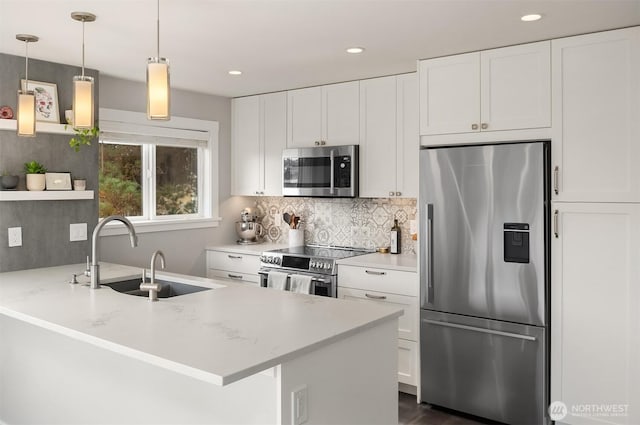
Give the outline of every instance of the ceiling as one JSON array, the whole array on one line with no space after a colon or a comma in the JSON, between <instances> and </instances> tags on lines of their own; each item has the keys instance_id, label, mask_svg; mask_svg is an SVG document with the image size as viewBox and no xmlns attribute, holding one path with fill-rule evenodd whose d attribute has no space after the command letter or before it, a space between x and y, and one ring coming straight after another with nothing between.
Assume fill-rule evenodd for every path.
<instances>
[{"instance_id":1,"label":"ceiling","mask_svg":"<svg viewBox=\"0 0 640 425\"><path fill-rule=\"evenodd\" d=\"M640 24L640 0L411 0L160 0L160 53L171 62L172 87L231 97L414 71L417 59L434 57ZM97 15L96 23L86 23L86 66L100 70L101 74L144 82L146 58L156 55L156 0L0 0L0 52L24 56L24 44L14 39L17 32L38 35L41 41L30 46L30 57L75 65L81 64L81 24L69 18L72 11L87 11ZM520 16L529 13L543 14L543 20L529 23L521 22ZM362 45L367 51L358 55L346 54L345 48ZM232 68L244 71L242 76L227 75Z\"/></svg>"}]
</instances>

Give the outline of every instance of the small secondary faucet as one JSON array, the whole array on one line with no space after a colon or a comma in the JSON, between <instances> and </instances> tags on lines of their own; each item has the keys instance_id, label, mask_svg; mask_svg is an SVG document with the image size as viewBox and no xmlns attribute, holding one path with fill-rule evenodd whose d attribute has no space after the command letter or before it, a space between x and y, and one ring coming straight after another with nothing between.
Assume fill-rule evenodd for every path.
<instances>
[{"instance_id":1,"label":"small secondary faucet","mask_svg":"<svg viewBox=\"0 0 640 425\"><path fill-rule=\"evenodd\" d=\"M128 230L132 247L136 247L138 243L138 239L134 227L130 221L124 216L115 215L113 216L109 216L103 219L94 229L92 237L92 259L90 276L91 280L90 289L96 289L99 287L100 279L98 252L98 236L103 227L108 223L115 220L124 223Z\"/></svg>"},{"instance_id":2,"label":"small secondary faucet","mask_svg":"<svg viewBox=\"0 0 640 425\"><path fill-rule=\"evenodd\" d=\"M157 293L159 292L161 288L160 284L155 284L155 274L156 260L159 256L161 260L161 268L164 269L165 267L165 258L163 252L157 249L152 255L151 259L150 270L150 282L148 283L144 281L144 271L143 274L143 280L140 286L140 290L144 291L147 290L149 291L149 301L157 301L158 299Z\"/></svg>"}]
</instances>

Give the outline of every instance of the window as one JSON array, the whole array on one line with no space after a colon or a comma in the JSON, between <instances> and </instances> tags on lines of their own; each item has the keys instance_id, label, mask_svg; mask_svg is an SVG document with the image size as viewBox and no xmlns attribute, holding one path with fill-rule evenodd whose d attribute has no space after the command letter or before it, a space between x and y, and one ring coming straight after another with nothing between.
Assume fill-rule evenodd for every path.
<instances>
[{"instance_id":1,"label":"window","mask_svg":"<svg viewBox=\"0 0 640 425\"><path fill-rule=\"evenodd\" d=\"M99 151L99 210L101 218L111 215L125 215L136 224L136 231L173 230L179 228L215 226L217 222L217 188L214 184L214 168L217 163L217 123L197 120L174 118L170 121L157 124L147 122L144 114L101 109ZM196 127L187 129L190 125Z\"/></svg>"}]
</instances>

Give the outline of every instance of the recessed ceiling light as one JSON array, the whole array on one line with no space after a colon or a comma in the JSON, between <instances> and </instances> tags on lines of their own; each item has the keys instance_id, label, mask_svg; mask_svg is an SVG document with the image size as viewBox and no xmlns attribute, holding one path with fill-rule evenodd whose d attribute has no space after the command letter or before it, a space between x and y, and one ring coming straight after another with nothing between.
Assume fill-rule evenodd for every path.
<instances>
[{"instance_id":1,"label":"recessed ceiling light","mask_svg":"<svg viewBox=\"0 0 640 425\"><path fill-rule=\"evenodd\" d=\"M231 75L237 76L242 75L242 71L236 70L231 70L228 72L230 76Z\"/></svg>"},{"instance_id":2,"label":"recessed ceiling light","mask_svg":"<svg viewBox=\"0 0 640 425\"><path fill-rule=\"evenodd\" d=\"M365 49L361 47L350 47L352 48L347 48L346 51L347 53L356 54L364 52Z\"/></svg>"},{"instance_id":3,"label":"recessed ceiling light","mask_svg":"<svg viewBox=\"0 0 640 425\"><path fill-rule=\"evenodd\" d=\"M521 17L521 20L525 22L530 22L539 20L543 17L539 14L529 14Z\"/></svg>"}]
</instances>

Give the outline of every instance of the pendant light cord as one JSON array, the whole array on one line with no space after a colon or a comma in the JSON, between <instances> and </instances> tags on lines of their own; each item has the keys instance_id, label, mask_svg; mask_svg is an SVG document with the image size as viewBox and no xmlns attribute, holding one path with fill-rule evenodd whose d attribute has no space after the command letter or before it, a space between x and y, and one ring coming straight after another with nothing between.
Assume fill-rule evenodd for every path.
<instances>
[{"instance_id":1,"label":"pendant light cord","mask_svg":"<svg viewBox=\"0 0 640 425\"><path fill-rule=\"evenodd\" d=\"M86 76L85 75L85 20L83 17L82 22L82 77Z\"/></svg>"},{"instance_id":2,"label":"pendant light cord","mask_svg":"<svg viewBox=\"0 0 640 425\"><path fill-rule=\"evenodd\" d=\"M25 87L25 91L28 91L28 46L29 42L27 41L25 41Z\"/></svg>"},{"instance_id":3,"label":"pendant light cord","mask_svg":"<svg viewBox=\"0 0 640 425\"><path fill-rule=\"evenodd\" d=\"M160 27L159 10L159 6L160 0L157 0L157 55L158 61L160 58Z\"/></svg>"}]
</instances>

